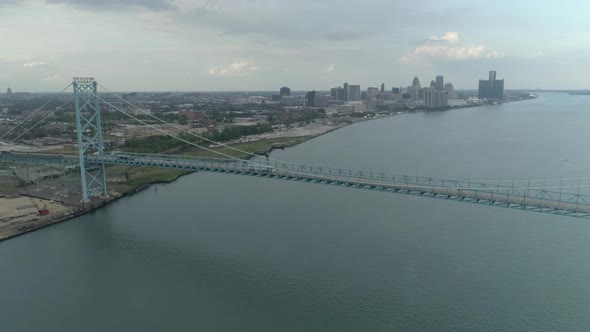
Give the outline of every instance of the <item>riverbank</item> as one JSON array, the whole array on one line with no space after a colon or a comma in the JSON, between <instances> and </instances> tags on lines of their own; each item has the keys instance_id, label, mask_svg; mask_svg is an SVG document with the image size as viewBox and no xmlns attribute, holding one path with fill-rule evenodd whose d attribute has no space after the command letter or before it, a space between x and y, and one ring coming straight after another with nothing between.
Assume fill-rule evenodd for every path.
<instances>
[{"instance_id":1,"label":"riverbank","mask_svg":"<svg viewBox=\"0 0 590 332\"><path fill-rule=\"evenodd\" d=\"M28 215L20 219L11 219L10 223L2 220L0 215L0 241L2 241L69 220L94 211L124 197L133 195L149 188L155 184L165 184L170 183L185 175L193 173L189 171L183 171L142 167L130 167L114 166L107 169L108 184L110 195L109 199L93 199L90 203L80 206L73 196L60 202L69 212L57 215L50 211L50 216L37 216L35 210L31 210ZM391 113L386 115L367 117L350 117L340 118L338 122L331 125L316 126L310 130L305 129L306 126L297 128L300 133L311 134L303 136L296 136L284 135L259 137L259 140L215 148L215 151L231 156L247 160L251 158L252 154L269 156L273 150L289 148L352 124L404 114L404 113ZM61 201L55 197L55 191L39 192L38 197L48 202ZM207 151L189 155L208 156L220 156L215 153ZM473 105L469 107L476 107L485 105ZM0 206L5 204L0 201ZM235 149L246 151L240 152Z\"/></svg>"}]
</instances>

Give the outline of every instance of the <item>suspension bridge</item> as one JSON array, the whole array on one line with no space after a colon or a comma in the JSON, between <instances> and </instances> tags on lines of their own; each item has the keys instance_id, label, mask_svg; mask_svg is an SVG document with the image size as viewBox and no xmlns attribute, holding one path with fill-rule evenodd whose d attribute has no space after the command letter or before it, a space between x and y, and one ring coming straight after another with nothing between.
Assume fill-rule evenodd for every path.
<instances>
[{"instance_id":1,"label":"suspension bridge","mask_svg":"<svg viewBox=\"0 0 590 332\"><path fill-rule=\"evenodd\" d=\"M138 166L222 173L328 185L410 195L448 200L590 219L590 195L580 194L580 185L538 186L529 182L525 185L506 182L468 181L404 175L366 170L358 170L297 164L269 158L262 161L258 158L244 160L190 141L186 137L171 134L123 110L114 103L100 96L97 92L98 83L92 78L74 78L73 82L61 92L72 86L74 95L78 155L68 155L13 152L0 154L0 163L8 164L71 167L79 169L81 185L81 200L87 202L93 197L108 197L106 167L110 165ZM106 152L104 147L101 120L101 103L139 123L191 146L208 151L219 156L215 158L162 154L113 153ZM146 112L150 117L187 135L249 155L254 154L209 139L185 130L174 124L168 123ZM139 111L145 111L107 90L111 95ZM46 119L45 117L16 137L13 142ZM20 123L29 119L31 115Z\"/></svg>"}]
</instances>

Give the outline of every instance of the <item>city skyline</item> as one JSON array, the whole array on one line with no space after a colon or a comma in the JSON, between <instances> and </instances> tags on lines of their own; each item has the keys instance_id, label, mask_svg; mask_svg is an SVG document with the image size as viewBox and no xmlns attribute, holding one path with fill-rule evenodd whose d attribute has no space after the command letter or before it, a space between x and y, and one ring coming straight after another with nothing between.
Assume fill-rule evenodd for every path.
<instances>
[{"instance_id":1,"label":"city skyline","mask_svg":"<svg viewBox=\"0 0 590 332\"><path fill-rule=\"evenodd\" d=\"M490 67L498 70L510 84L505 89L587 89L586 76L587 35L590 25L584 15L589 6L581 2L537 6L535 2L499 3L495 6L462 1L442 5L438 2L423 0L410 4L384 3L372 0L362 6L346 1L301 2L267 1L262 2L161 0L114 2L94 2L83 0L14 0L0 4L1 30L6 37L0 47L0 86L16 91L49 92L58 90L70 81L72 76L89 75L117 90L176 91L241 91L274 90L276 86L287 85L297 91L326 89L340 82L352 81L363 86L378 86L382 81L388 86L403 85L416 74L420 77L434 77L441 74L451 77L456 89L477 89L477 81ZM306 17L306 25L296 24L299 17ZM548 15L554 18L549 22L539 19Z\"/></svg>"}]
</instances>

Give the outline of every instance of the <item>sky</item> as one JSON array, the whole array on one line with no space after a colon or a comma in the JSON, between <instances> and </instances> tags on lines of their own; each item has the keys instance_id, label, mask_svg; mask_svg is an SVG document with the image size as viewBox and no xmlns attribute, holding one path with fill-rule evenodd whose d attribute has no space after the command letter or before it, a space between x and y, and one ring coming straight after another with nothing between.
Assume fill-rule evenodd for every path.
<instances>
[{"instance_id":1,"label":"sky","mask_svg":"<svg viewBox=\"0 0 590 332\"><path fill-rule=\"evenodd\" d=\"M477 89L478 79L487 78L489 70L496 70L498 78L505 79L505 89L589 89L590 22L587 18L590 5L582 1L504 1L358 0L11 0L0 0L0 91L9 87L14 91L46 92L59 91L71 81L73 76L91 76L112 91L193 91L276 90L288 85L293 90L325 90L345 83L360 84L362 89L384 83L386 87L410 85L415 74L424 86L440 74L457 89Z\"/></svg>"}]
</instances>

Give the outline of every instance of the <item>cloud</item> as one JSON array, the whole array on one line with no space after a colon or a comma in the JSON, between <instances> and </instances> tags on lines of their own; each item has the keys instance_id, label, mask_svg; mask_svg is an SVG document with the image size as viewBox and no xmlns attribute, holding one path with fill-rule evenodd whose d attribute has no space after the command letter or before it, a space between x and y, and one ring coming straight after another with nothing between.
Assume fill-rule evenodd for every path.
<instances>
[{"instance_id":1,"label":"cloud","mask_svg":"<svg viewBox=\"0 0 590 332\"><path fill-rule=\"evenodd\" d=\"M62 80L62 76L59 74L56 74L49 76L42 79L42 81L60 81Z\"/></svg>"},{"instance_id":2,"label":"cloud","mask_svg":"<svg viewBox=\"0 0 590 332\"><path fill-rule=\"evenodd\" d=\"M23 64L23 67L28 68L33 68L35 67L47 65L49 63L42 61L38 62L32 62Z\"/></svg>"},{"instance_id":3,"label":"cloud","mask_svg":"<svg viewBox=\"0 0 590 332\"><path fill-rule=\"evenodd\" d=\"M202 0L190 1L175 1L178 6L176 17L186 24L215 29L225 35L248 35L269 37L307 42L313 40L329 40L333 41L356 40L385 33L392 30L392 26L403 26L404 22L410 20L409 13L399 14L397 12L374 10L383 6L382 0L365 0L362 6L357 6L355 1L349 0L329 0L325 1L305 0L300 0L296 2L286 0L234 1ZM392 18L391 15L398 15L399 19Z\"/></svg>"},{"instance_id":4,"label":"cloud","mask_svg":"<svg viewBox=\"0 0 590 332\"><path fill-rule=\"evenodd\" d=\"M170 1L166 0L94 0L45 0L49 3L70 5L76 7L91 9L100 9L117 10L126 7L131 7L142 8L156 11L169 10L176 8Z\"/></svg>"},{"instance_id":5,"label":"cloud","mask_svg":"<svg viewBox=\"0 0 590 332\"><path fill-rule=\"evenodd\" d=\"M142 60L141 62L140 60L140 65L148 65L152 64L152 61L150 60Z\"/></svg>"},{"instance_id":6,"label":"cloud","mask_svg":"<svg viewBox=\"0 0 590 332\"><path fill-rule=\"evenodd\" d=\"M447 32L442 36L436 36L436 35L429 37L430 40L439 41L446 41L450 43L457 43L459 40L459 36L458 32Z\"/></svg>"},{"instance_id":7,"label":"cloud","mask_svg":"<svg viewBox=\"0 0 590 332\"><path fill-rule=\"evenodd\" d=\"M220 67L216 66L210 68L208 72L209 75L218 76L246 76L257 70L258 68L254 63L244 60L236 61L229 65L224 67Z\"/></svg>"},{"instance_id":8,"label":"cloud","mask_svg":"<svg viewBox=\"0 0 590 332\"><path fill-rule=\"evenodd\" d=\"M331 63L332 64L328 64L328 66L326 68L322 69L322 72L325 73L329 73L334 71L335 69L335 65Z\"/></svg>"},{"instance_id":9,"label":"cloud","mask_svg":"<svg viewBox=\"0 0 590 332\"><path fill-rule=\"evenodd\" d=\"M456 32L448 32L441 36L433 36L429 37L429 41L424 44L417 47L409 54L404 55L401 60L405 62L420 59L427 59L460 60L464 60L488 58L503 58L504 54L498 51L479 44L461 45L460 43L459 34Z\"/></svg>"}]
</instances>

